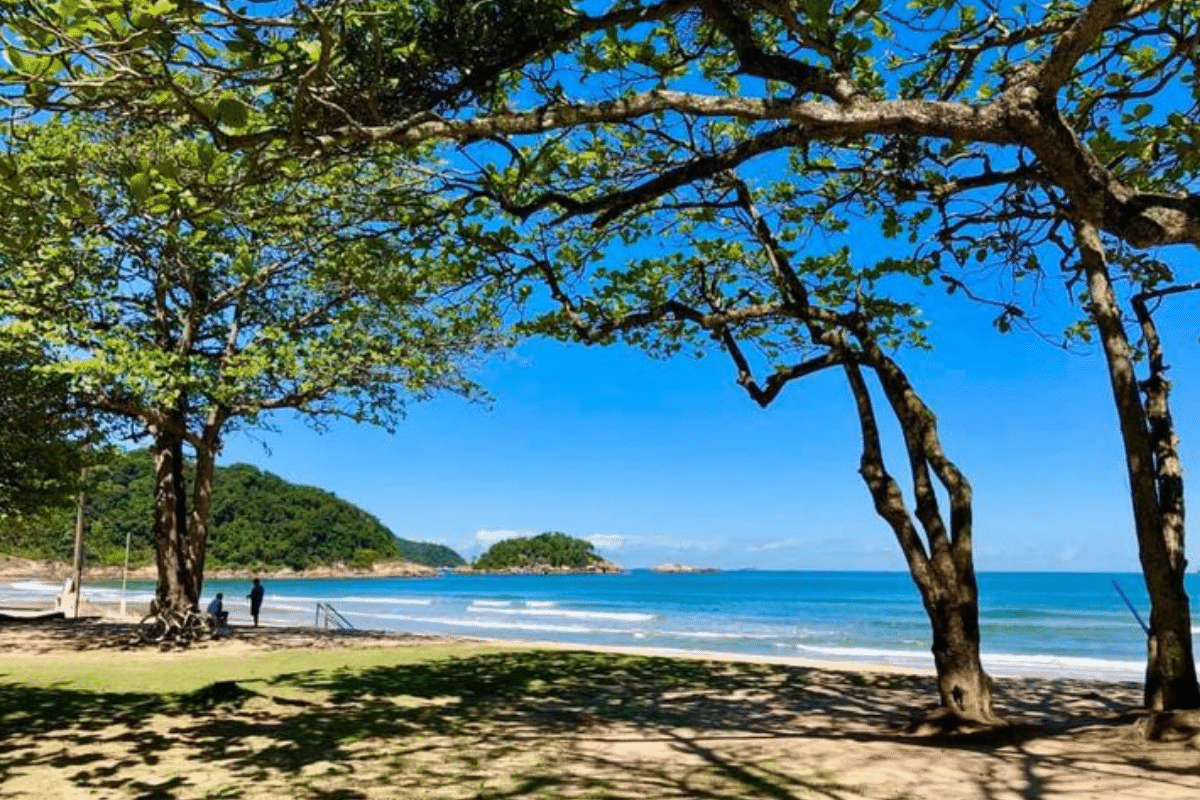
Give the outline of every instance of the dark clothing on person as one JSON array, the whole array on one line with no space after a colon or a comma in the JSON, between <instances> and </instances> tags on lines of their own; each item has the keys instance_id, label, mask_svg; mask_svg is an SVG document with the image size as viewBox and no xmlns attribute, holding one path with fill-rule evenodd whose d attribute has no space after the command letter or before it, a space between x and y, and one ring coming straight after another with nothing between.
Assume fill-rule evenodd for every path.
<instances>
[{"instance_id":1,"label":"dark clothing on person","mask_svg":"<svg viewBox=\"0 0 1200 800\"><path fill-rule=\"evenodd\" d=\"M254 579L252 588L247 596L250 600L250 612L252 616L254 625L258 626L260 612L265 591L259 579Z\"/></svg>"},{"instance_id":2,"label":"dark clothing on person","mask_svg":"<svg viewBox=\"0 0 1200 800\"><path fill-rule=\"evenodd\" d=\"M218 628L226 626L228 622L228 612L223 609L223 597L222 593L217 593L215 597L209 604L206 611L213 617L214 621Z\"/></svg>"}]
</instances>

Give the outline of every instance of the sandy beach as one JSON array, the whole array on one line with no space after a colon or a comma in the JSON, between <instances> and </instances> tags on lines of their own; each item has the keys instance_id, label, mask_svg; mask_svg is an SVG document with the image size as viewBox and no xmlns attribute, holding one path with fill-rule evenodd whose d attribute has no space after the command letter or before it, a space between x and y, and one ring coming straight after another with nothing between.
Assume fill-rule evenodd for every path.
<instances>
[{"instance_id":1,"label":"sandy beach","mask_svg":"<svg viewBox=\"0 0 1200 800\"><path fill-rule=\"evenodd\" d=\"M998 733L957 737L912 735L910 725L935 697L931 675L787 660L732 660L641 651L637 653L505 645L394 634L235 627L227 637L182 649L131 648L129 623L97 620L7 623L0 633L0 796L7 798L451 798L888 798L1084 798L1173 800L1200 796L1200 735L1150 743L1134 733L1141 687L1062 679L998 679L997 709L1014 724ZM221 667L234 676L180 697L159 694L12 682L11 674L44 675L83 658L103 669L142 670L148 675ZM257 675L254 665L266 658L289 667ZM350 666L350 658L372 658L372 666Z\"/></svg>"}]
</instances>

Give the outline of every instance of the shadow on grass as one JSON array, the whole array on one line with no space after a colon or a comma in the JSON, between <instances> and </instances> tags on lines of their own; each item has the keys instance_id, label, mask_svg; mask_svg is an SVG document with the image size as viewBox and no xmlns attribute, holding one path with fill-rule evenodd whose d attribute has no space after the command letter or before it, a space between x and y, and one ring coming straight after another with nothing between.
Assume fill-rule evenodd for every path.
<instances>
[{"instance_id":1,"label":"shadow on grass","mask_svg":"<svg viewBox=\"0 0 1200 800\"><path fill-rule=\"evenodd\" d=\"M841 797L855 792L805 765L781 765L778 747L801 738L896 743L962 748L997 757L1033 736L1065 735L1091 717L1113 724L1112 699L1077 681L1023 681L1002 684L997 705L1020 724L992 738L926 740L909 737L902 730L936 697L933 679L827 671L786 666L550 650L506 651L415 664L296 673L263 680L218 683L186 696L93 693L0 684L0 779L30 769L65 770L75 786L140 798L291 796L343 800L380 796L380 786L421 797L480 798L581 796L591 798L756 798ZM193 766L185 775L157 776L155 766L168 755ZM650 749L655 756L621 754L625 746ZM1025 796L1043 794L1031 773ZM62 740L59 749L45 746L47 740Z\"/></svg>"},{"instance_id":2,"label":"shadow on grass","mask_svg":"<svg viewBox=\"0 0 1200 800\"><path fill-rule=\"evenodd\" d=\"M58 653L67 650L86 652L101 650L197 650L218 648L228 639L245 639L261 650L355 647L363 638L399 644L419 644L451 641L447 637L397 632L275 627L256 627L234 624L227 626L221 636L187 644L142 642L138 635L139 625L135 623L80 618L61 620L0 621L0 634L19 635L22 651L27 654Z\"/></svg>"}]
</instances>

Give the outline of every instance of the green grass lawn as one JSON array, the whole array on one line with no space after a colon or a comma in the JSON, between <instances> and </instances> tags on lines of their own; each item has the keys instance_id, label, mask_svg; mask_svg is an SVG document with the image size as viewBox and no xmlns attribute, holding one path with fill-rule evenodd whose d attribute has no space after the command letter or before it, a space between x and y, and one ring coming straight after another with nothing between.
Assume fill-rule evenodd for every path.
<instances>
[{"instance_id":1,"label":"green grass lawn","mask_svg":"<svg viewBox=\"0 0 1200 800\"><path fill-rule=\"evenodd\" d=\"M159 653L152 651L96 650L85 652L6 657L0 664L0 682L20 684L32 687L119 693L188 694L211 684L224 681L249 682L277 681L281 676L367 670L374 668L469 657L511 648L483 645L418 645L420 646L277 650L228 653L219 646L208 649Z\"/></svg>"}]
</instances>

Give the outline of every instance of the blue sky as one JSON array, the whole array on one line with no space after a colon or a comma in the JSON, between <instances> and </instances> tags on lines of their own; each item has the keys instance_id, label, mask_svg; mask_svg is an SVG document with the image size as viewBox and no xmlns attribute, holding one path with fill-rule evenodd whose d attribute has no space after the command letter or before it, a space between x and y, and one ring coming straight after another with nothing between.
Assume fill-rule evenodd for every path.
<instances>
[{"instance_id":1,"label":"blue sky","mask_svg":"<svg viewBox=\"0 0 1200 800\"><path fill-rule=\"evenodd\" d=\"M735 383L732 367L724 356L656 361L623 346L601 349L532 340L486 368L480 377L496 398L490 409L447 398L415 407L396 434L342 424L319 436L292 419L284 420L279 434L230 437L222 462L247 461L297 482L320 486L371 511L399 536L449 545L469 559L500 538L558 530L593 541L601 554L630 569L668 562L732 568L905 570L905 564L890 529L877 517L857 470L861 442L849 392L836 371L790 385L769 409L759 409ZM938 417L945 448L974 484L976 565L981 570L1139 570L1120 441L1102 356L1096 348L1070 355L1027 333L998 334L989 310L931 287L921 302L932 325L933 352L903 354L900 360ZM1200 459L1200 383L1196 296L1172 299L1160 319L1176 384L1173 401L1186 466ZM1077 317L1051 279L1037 309L1052 333ZM889 439L889 467L900 478L908 473L895 432ZM1195 249L1167 252L1185 276L1197 266ZM849 241L856 254L878 249L871 242Z\"/></svg>"},{"instance_id":2,"label":"blue sky","mask_svg":"<svg viewBox=\"0 0 1200 800\"><path fill-rule=\"evenodd\" d=\"M344 423L318 435L293 418L279 419L280 432L230 436L220 463L249 462L298 483L320 486L364 508L403 538L444 543L470 559L497 539L557 529L593 541L601 554L630 569L666 562L733 568L904 570L904 561L889 529L875 515L857 471L858 431L848 391L836 372L793 384L765 411L750 401L733 381L732 367L721 357L656 361L626 347L592 348L532 340L484 368L480 377L496 398L490 409L450 397L414 406L396 434ZM976 562L980 570L1139 570L1118 434L1101 354L1096 349L1069 355L1026 333L998 334L987 310L933 289L925 299L935 350L901 357L919 391L938 414L946 451L966 473L975 488ZM1200 454L1194 447L1200 408L1195 300L1175 298L1161 315L1175 386L1172 405L1182 438L1185 470ZM893 435L890 468L899 476L907 471ZM1195 254L1176 250L1177 264L1195 264ZM1042 300L1049 319L1062 310Z\"/></svg>"}]
</instances>

